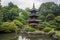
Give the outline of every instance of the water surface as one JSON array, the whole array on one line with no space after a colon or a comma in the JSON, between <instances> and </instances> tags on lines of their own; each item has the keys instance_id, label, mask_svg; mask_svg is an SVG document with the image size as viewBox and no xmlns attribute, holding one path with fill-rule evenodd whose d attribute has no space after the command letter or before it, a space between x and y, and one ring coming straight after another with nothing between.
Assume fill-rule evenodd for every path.
<instances>
[{"instance_id":1,"label":"water surface","mask_svg":"<svg viewBox=\"0 0 60 40\"><path fill-rule=\"evenodd\" d=\"M36 35L24 34L18 34L13 33L9 34L0 34L0 40L54 40L48 36L44 35Z\"/></svg>"}]
</instances>

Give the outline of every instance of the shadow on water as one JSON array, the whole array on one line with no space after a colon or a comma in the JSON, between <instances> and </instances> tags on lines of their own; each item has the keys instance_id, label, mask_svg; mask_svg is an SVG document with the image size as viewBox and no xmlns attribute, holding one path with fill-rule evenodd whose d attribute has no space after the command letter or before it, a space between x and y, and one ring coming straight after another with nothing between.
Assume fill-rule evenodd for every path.
<instances>
[{"instance_id":1,"label":"shadow on water","mask_svg":"<svg viewBox=\"0 0 60 40\"><path fill-rule=\"evenodd\" d=\"M0 34L0 40L53 40L53 39L45 35L32 35L28 34L30 35L26 34L18 34L12 33L10 34Z\"/></svg>"}]
</instances>

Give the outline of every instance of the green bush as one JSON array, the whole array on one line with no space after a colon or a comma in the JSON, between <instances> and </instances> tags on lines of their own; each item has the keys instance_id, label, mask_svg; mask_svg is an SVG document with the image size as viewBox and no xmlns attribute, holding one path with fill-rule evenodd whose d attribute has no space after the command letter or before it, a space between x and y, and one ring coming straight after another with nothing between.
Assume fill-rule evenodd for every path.
<instances>
[{"instance_id":1,"label":"green bush","mask_svg":"<svg viewBox=\"0 0 60 40\"><path fill-rule=\"evenodd\" d=\"M7 32L14 32L18 30L18 27L13 23L15 22L6 22L2 23L2 25L0 27L0 31Z\"/></svg>"},{"instance_id":2,"label":"green bush","mask_svg":"<svg viewBox=\"0 0 60 40\"><path fill-rule=\"evenodd\" d=\"M51 27L51 23L50 25L49 22L43 22L43 25L45 25L45 27Z\"/></svg>"},{"instance_id":3,"label":"green bush","mask_svg":"<svg viewBox=\"0 0 60 40\"><path fill-rule=\"evenodd\" d=\"M54 20L55 16L51 13L49 13L46 17L46 21Z\"/></svg>"},{"instance_id":4,"label":"green bush","mask_svg":"<svg viewBox=\"0 0 60 40\"><path fill-rule=\"evenodd\" d=\"M53 27L52 30L48 33L50 34L51 33L55 33L55 29Z\"/></svg>"},{"instance_id":5,"label":"green bush","mask_svg":"<svg viewBox=\"0 0 60 40\"><path fill-rule=\"evenodd\" d=\"M56 30L60 31L60 26L58 26L57 25Z\"/></svg>"},{"instance_id":6,"label":"green bush","mask_svg":"<svg viewBox=\"0 0 60 40\"><path fill-rule=\"evenodd\" d=\"M25 31L30 32L32 32L36 30L33 28L26 28Z\"/></svg>"},{"instance_id":7,"label":"green bush","mask_svg":"<svg viewBox=\"0 0 60 40\"><path fill-rule=\"evenodd\" d=\"M58 16L54 19L59 22L60 22L60 16Z\"/></svg>"},{"instance_id":8,"label":"green bush","mask_svg":"<svg viewBox=\"0 0 60 40\"><path fill-rule=\"evenodd\" d=\"M45 32L49 32L53 29L51 28L47 27L42 30Z\"/></svg>"},{"instance_id":9,"label":"green bush","mask_svg":"<svg viewBox=\"0 0 60 40\"><path fill-rule=\"evenodd\" d=\"M40 20L44 21L45 20L45 16L44 15L40 15L39 18Z\"/></svg>"},{"instance_id":10,"label":"green bush","mask_svg":"<svg viewBox=\"0 0 60 40\"><path fill-rule=\"evenodd\" d=\"M38 27L39 30L41 30L45 28L45 25L41 24L39 24Z\"/></svg>"},{"instance_id":11,"label":"green bush","mask_svg":"<svg viewBox=\"0 0 60 40\"><path fill-rule=\"evenodd\" d=\"M18 20L13 20L13 21L16 25L17 26L19 27L17 28L21 28L23 24L24 23L22 23Z\"/></svg>"},{"instance_id":12,"label":"green bush","mask_svg":"<svg viewBox=\"0 0 60 40\"><path fill-rule=\"evenodd\" d=\"M31 26L27 26L26 28L25 26L25 31L30 32L36 31L34 30L36 29L29 27Z\"/></svg>"}]
</instances>

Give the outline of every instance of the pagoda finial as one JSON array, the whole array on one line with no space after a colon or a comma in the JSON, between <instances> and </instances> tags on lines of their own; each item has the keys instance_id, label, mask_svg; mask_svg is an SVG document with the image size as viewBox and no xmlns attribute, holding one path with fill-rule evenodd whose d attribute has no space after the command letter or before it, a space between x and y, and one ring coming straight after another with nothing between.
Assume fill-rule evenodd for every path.
<instances>
[{"instance_id":1,"label":"pagoda finial","mask_svg":"<svg viewBox=\"0 0 60 40\"><path fill-rule=\"evenodd\" d=\"M35 8L35 4L33 2L33 8Z\"/></svg>"}]
</instances>

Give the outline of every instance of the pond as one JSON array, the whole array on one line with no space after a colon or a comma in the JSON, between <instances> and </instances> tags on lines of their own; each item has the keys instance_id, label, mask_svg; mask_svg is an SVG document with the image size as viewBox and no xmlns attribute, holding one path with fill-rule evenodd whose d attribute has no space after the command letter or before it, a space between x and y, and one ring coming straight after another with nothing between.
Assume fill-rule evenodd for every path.
<instances>
[{"instance_id":1,"label":"pond","mask_svg":"<svg viewBox=\"0 0 60 40\"><path fill-rule=\"evenodd\" d=\"M0 34L0 40L54 40L46 35L37 35L25 34L18 34L13 33L9 34Z\"/></svg>"}]
</instances>

